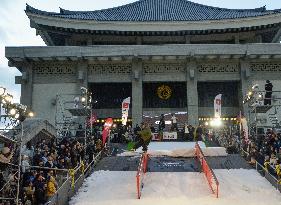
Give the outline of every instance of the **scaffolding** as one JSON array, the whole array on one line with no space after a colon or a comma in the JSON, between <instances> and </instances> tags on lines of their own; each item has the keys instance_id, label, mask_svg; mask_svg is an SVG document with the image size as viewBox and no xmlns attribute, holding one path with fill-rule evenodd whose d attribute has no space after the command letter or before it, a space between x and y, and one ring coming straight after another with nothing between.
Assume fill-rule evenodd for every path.
<instances>
[{"instance_id":1,"label":"scaffolding","mask_svg":"<svg viewBox=\"0 0 281 205\"><path fill-rule=\"evenodd\" d=\"M86 147L87 130L87 126L88 120L92 115L92 111L91 96L89 96L88 91L80 94L61 94L56 96L56 104L55 125L57 130L57 134L58 138L73 137L77 137L77 132L84 132L84 135L83 135L85 147ZM83 136L79 136L80 138Z\"/></svg>"},{"instance_id":2,"label":"scaffolding","mask_svg":"<svg viewBox=\"0 0 281 205\"><path fill-rule=\"evenodd\" d=\"M244 104L247 104L248 108L248 121L250 129L249 130L249 134L251 134L257 136L260 134L265 134L264 130L268 128L272 128L277 130L281 128L281 113L280 109L281 105L281 91L272 91L256 90L252 89L248 94L244 100ZM266 97L269 96L271 97Z\"/></svg>"}]
</instances>

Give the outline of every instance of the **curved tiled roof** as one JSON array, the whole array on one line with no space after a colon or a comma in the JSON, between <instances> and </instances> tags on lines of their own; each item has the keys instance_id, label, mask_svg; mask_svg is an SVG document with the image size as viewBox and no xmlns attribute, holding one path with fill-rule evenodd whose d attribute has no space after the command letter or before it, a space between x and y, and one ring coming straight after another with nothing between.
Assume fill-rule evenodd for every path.
<instances>
[{"instance_id":1,"label":"curved tiled roof","mask_svg":"<svg viewBox=\"0 0 281 205\"><path fill-rule=\"evenodd\" d=\"M207 6L195 3L185 0L139 0L139 1L129 4L113 8L93 11L72 11L60 9L60 13L48 12L39 10L27 5L26 8L26 12L47 16L83 20L106 21L138 21L142 22L149 21L196 21L213 20L232 19L252 17L281 13L281 9L275 10L268 10L264 7L253 9L229 9Z\"/></svg>"}]
</instances>

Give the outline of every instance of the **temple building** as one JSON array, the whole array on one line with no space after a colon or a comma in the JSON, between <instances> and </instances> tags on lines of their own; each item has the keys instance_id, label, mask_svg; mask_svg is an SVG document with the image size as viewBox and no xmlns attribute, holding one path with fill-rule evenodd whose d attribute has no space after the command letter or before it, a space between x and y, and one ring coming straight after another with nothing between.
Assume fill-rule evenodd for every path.
<instances>
[{"instance_id":1,"label":"temple building","mask_svg":"<svg viewBox=\"0 0 281 205\"><path fill-rule=\"evenodd\" d=\"M59 113L60 100L58 96L79 94L82 86L91 91L94 103L93 108L98 118L103 119L107 117L121 118L121 103L124 98L131 97L131 101L129 117L134 124L139 123L146 117L154 117L162 114L175 113L184 114L189 124L195 125L199 124L199 119L212 117L214 113L213 102L216 95L222 94L222 118L233 118L246 109L242 102L243 97L252 85L257 82L264 86L266 79L280 84L281 74L281 9L273 10L268 10L264 7L252 9L230 9L213 7L199 4L184 0L140 0L133 3L113 8L93 11L72 11L61 9L59 13L42 11L27 5L25 12L30 21L30 27L36 29L36 34L41 36L47 46L17 47L6 47L6 56L9 61L9 66L18 68L23 76L16 76L16 83L21 85L21 103L28 105L39 117L47 119L54 124ZM72 100L73 96L66 100Z\"/></svg>"}]
</instances>

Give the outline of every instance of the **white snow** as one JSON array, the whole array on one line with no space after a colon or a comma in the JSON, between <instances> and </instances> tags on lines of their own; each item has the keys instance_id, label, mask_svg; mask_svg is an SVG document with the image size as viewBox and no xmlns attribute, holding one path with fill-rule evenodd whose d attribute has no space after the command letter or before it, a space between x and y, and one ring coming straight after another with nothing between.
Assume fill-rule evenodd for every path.
<instances>
[{"instance_id":1,"label":"white snow","mask_svg":"<svg viewBox=\"0 0 281 205\"><path fill-rule=\"evenodd\" d=\"M148 150L172 150L177 149L194 148L195 146L195 142L150 142L149 147L148 145ZM206 147L204 142L200 141L198 143L201 148L205 148ZM140 151L143 149L141 148L140 148L136 151Z\"/></svg>"},{"instance_id":2,"label":"white snow","mask_svg":"<svg viewBox=\"0 0 281 205\"><path fill-rule=\"evenodd\" d=\"M161 156L180 157L194 157L195 149L195 142L151 142L148 147L148 153L152 156ZM226 149L222 147L208 147L207 149L204 143L200 141L201 142L198 142L205 156L227 156ZM124 152L118 155L119 156L133 156L138 155L142 152L142 148L140 148L135 151L137 152Z\"/></svg>"},{"instance_id":3,"label":"white snow","mask_svg":"<svg viewBox=\"0 0 281 205\"><path fill-rule=\"evenodd\" d=\"M266 204L271 205L281 205L281 195L266 179L262 177L254 170L235 169L229 170L222 169L220 170L214 170L217 177L220 183L219 194L218 199L212 194L208 186L207 182L202 173L188 172L157 172L147 173L144 182L144 186L141 199L136 199L136 182L135 180L136 172L123 172L99 171L92 174L86 181L75 197L70 201L70 205L89 205L93 204L98 205L190 205L262 205Z\"/></svg>"}]
</instances>

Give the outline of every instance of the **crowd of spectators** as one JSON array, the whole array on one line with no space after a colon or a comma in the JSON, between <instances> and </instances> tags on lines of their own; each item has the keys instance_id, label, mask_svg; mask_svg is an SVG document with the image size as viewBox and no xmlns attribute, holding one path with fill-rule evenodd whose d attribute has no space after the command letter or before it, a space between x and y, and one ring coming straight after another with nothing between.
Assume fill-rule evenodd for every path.
<instances>
[{"instance_id":1,"label":"crowd of spectators","mask_svg":"<svg viewBox=\"0 0 281 205\"><path fill-rule=\"evenodd\" d=\"M251 165L256 165L256 161L258 163L258 167L264 171L268 172L279 180L281 179L281 134L276 132L274 129L267 129L266 134L251 134L246 140L243 133L241 133L241 137L239 137L239 133L234 133L230 134L228 130L222 130L213 137L217 144L221 146L226 147L228 154L237 153L241 153Z\"/></svg>"},{"instance_id":2,"label":"crowd of spectators","mask_svg":"<svg viewBox=\"0 0 281 205\"><path fill-rule=\"evenodd\" d=\"M93 161L95 153L99 152L101 149L100 139L87 138L87 149L84 148L84 137L82 142L79 142L78 138L63 138L59 143L54 140L43 140L33 145L29 142L22 147L22 173L20 181L21 185L20 197L22 204L31 205L36 205L45 204L56 192L58 188L66 178L69 170L77 168L83 161L84 166L85 166ZM12 151L9 150L8 146L5 146L2 150L0 156L3 160L0 164L3 166L10 167L8 171L9 174L8 177L3 176L8 173L1 170L0 175L0 193L7 198L14 198L16 193L18 177L16 165L11 165L10 161L12 156ZM4 204L13 204L13 200L6 200ZM3 187L5 183L7 185Z\"/></svg>"},{"instance_id":3,"label":"crowd of spectators","mask_svg":"<svg viewBox=\"0 0 281 205\"><path fill-rule=\"evenodd\" d=\"M234 126L233 128L222 128L218 131L214 133L209 133L208 135L208 139L216 144L220 146L225 147L228 154L234 154L239 153L240 149L240 140L238 131L237 131Z\"/></svg>"},{"instance_id":4,"label":"crowd of spectators","mask_svg":"<svg viewBox=\"0 0 281 205\"><path fill-rule=\"evenodd\" d=\"M266 171L273 175L279 180L281 179L281 171L280 167L281 155L281 134L277 133L273 130L269 128L265 134L260 134L254 137L250 137L249 141L244 139L242 141L242 147L243 149L247 155L249 163L254 164L257 162L264 167L265 171Z\"/></svg>"}]
</instances>

